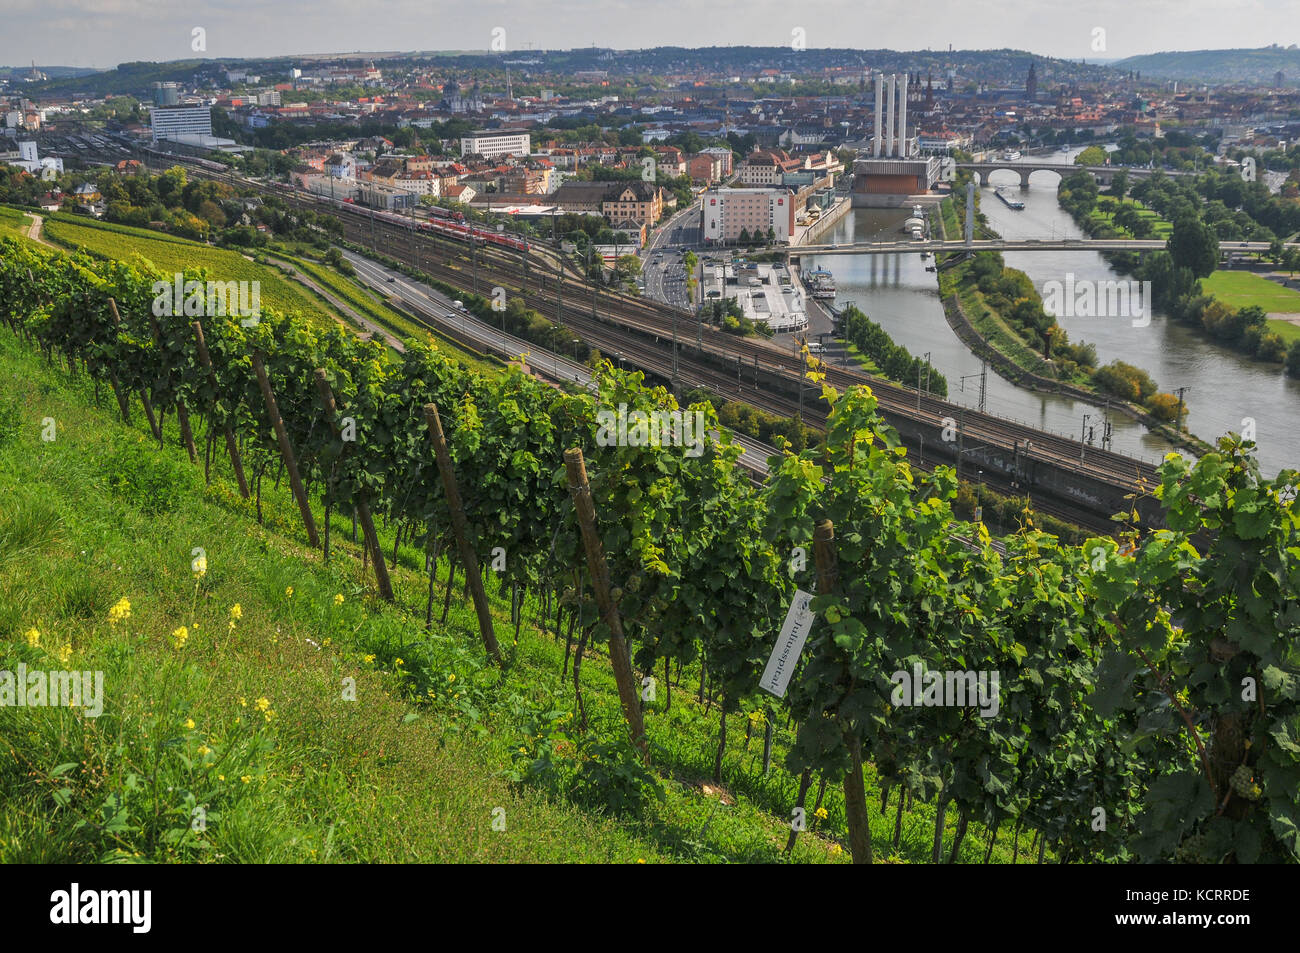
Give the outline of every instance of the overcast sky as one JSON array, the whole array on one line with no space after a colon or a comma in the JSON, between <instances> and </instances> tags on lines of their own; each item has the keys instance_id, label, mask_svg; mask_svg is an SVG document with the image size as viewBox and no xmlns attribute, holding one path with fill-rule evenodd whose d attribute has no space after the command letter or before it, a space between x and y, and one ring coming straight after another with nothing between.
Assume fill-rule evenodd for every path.
<instances>
[{"instance_id":1,"label":"overcast sky","mask_svg":"<svg viewBox=\"0 0 1300 953\"><path fill-rule=\"evenodd\" d=\"M659 46L788 45L794 29L803 29L807 47L978 49L1012 47L1060 57L1113 58L1154 51L1284 45L1300 42L1300 0L750 0L707 3L691 0L304 0L0 0L0 63L110 67L133 60L165 61L195 57L246 57L385 50L488 50L496 27L502 28L509 51L597 45L621 49ZM192 51L194 28L205 30L206 52Z\"/></svg>"}]
</instances>

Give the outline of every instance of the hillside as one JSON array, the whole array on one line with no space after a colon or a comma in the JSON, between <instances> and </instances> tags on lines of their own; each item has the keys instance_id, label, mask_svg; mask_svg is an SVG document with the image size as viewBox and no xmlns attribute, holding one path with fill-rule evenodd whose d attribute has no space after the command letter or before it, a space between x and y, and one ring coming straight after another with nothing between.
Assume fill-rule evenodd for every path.
<instances>
[{"instance_id":1,"label":"hillside","mask_svg":"<svg viewBox=\"0 0 1300 953\"><path fill-rule=\"evenodd\" d=\"M1294 89L1300 85L1300 49L1293 45L1287 48L1271 47L1255 49L1239 49L1159 52L1131 57L1116 61L1111 65L1118 69L1139 71L1144 78L1161 78L1217 84L1244 83L1272 87L1277 71L1284 72L1284 86Z\"/></svg>"}]
</instances>

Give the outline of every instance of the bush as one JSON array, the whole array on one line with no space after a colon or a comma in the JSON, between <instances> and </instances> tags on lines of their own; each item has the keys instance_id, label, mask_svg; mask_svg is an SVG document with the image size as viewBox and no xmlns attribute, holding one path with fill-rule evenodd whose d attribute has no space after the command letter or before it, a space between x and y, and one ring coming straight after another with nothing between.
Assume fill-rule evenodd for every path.
<instances>
[{"instance_id":1,"label":"bush","mask_svg":"<svg viewBox=\"0 0 1300 953\"><path fill-rule=\"evenodd\" d=\"M1291 347L1287 354L1286 363L1286 370L1289 375L1295 377L1300 378L1300 342Z\"/></svg>"},{"instance_id":2,"label":"bush","mask_svg":"<svg viewBox=\"0 0 1300 953\"><path fill-rule=\"evenodd\" d=\"M1166 422L1173 422L1177 419L1179 410L1179 401L1175 395L1161 392L1153 396L1148 400L1146 405L1148 409L1156 418Z\"/></svg>"},{"instance_id":3,"label":"bush","mask_svg":"<svg viewBox=\"0 0 1300 953\"><path fill-rule=\"evenodd\" d=\"M1259 360L1282 363L1287 356L1287 346L1279 334L1272 332L1267 332L1262 335L1254 354Z\"/></svg>"},{"instance_id":4,"label":"bush","mask_svg":"<svg viewBox=\"0 0 1300 953\"><path fill-rule=\"evenodd\" d=\"M1121 361L1116 360L1096 370L1092 377L1095 384L1102 389L1123 399L1137 403L1143 403L1156 393L1156 384L1146 371Z\"/></svg>"}]
</instances>

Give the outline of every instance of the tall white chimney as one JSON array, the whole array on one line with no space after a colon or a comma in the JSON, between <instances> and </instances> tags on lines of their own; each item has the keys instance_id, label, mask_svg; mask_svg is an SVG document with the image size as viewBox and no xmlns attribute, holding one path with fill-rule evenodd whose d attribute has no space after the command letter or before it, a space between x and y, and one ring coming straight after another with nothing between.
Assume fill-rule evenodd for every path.
<instances>
[{"instance_id":1,"label":"tall white chimney","mask_svg":"<svg viewBox=\"0 0 1300 953\"><path fill-rule=\"evenodd\" d=\"M879 158L882 153L883 115L884 104L883 100L884 88L884 74L877 73L875 79L875 105L873 151L873 156Z\"/></svg>"},{"instance_id":2,"label":"tall white chimney","mask_svg":"<svg viewBox=\"0 0 1300 953\"><path fill-rule=\"evenodd\" d=\"M903 157L907 157L908 153L907 112L907 97L910 74L904 72L899 97L899 147L898 154Z\"/></svg>"},{"instance_id":3,"label":"tall white chimney","mask_svg":"<svg viewBox=\"0 0 1300 953\"><path fill-rule=\"evenodd\" d=\"M896 74L891 74L888 83L888 94L886 130L886 142L885 155L891 157L895 155L895 143L896 121L895 105L896 95Z\"/></svg>"}]
</instances>

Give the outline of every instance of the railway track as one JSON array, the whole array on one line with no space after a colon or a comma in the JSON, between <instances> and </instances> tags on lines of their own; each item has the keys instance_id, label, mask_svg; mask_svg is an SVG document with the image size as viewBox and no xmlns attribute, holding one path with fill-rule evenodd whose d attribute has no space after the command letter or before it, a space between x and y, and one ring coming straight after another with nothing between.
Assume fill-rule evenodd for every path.
<instances>
[{"instance_id":1,"label":"railway track","mask_svg":"<svg viewBox=\"0 0 1300 953\"><path fill-rule=\"evenodd\" d=\"M663 381L671 379L674 308L577 283L559 255L546 248L544 264L538 252L518 254L488 245L474 249L446 238L367 216L364 209L349 208L350 214L339 215L345 238L432 275L457 288L488 295L495 286L523 299L525 305L575 332L610 359L622 358ZM1079 441L968 409L922 392L918 403L916 391L854 370L823 365L827 383L839 389L860 385L870 386L884 414L936 427L947 421L959 426L966 447L992 447L1036 461L1044 461L1061 470L1100 480L1130 493L1147 493L1157 481L1152 464L1096 448L1085 448L1081 461ZM803 371L802 359L768 342L738 338L707 327L695 327L693 316L677 311L678 381L687 387L698 386L783 416L796 416ZM333 212L330 201L239 179L238 185L273 196L294 207ZM1097 514L1085 519L1080 509L1035 499L1035 508L1092 528L1110 530L1114 525ZM1025 491L1003 475L990 470L984 482L1001 492L1021 494ZM825 417L813 400L804 400L804 420L811 425L824 425ZM775 375L790 394L775 392L758 384L763 375ZM197 174L229 179L200 169ZM805 384L816 399L820 390Z\"/></svg>"}]
</instances>

